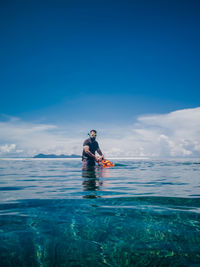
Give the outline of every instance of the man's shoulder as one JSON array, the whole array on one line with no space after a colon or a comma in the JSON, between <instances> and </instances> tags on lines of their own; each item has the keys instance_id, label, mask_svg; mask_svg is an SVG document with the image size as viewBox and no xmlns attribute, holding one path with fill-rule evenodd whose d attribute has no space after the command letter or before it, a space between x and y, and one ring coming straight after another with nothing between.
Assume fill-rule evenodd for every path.
<instances>
[{"instance_id":1,"label":"man's shoulder","mask_svg":"<svg viewBox=\"0 0 200 267\"><path fill-rule=\"evenodd\" d=\"M91 142L90 138L88 138L84 141L83 145L87 145L87 144L91 143Z\"/></svg>"}]
</instances>

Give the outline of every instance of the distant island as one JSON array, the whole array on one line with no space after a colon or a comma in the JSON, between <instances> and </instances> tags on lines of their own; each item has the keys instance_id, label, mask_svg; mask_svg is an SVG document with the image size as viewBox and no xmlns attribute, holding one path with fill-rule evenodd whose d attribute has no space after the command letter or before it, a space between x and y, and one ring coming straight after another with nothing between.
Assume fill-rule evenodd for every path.
<instances>
[{"instance_id":1,"label":"distant island","mask_svg":"<svg viewBox=\"0 0 200 267\"><path fill-rule=\"evenodd\" d=\"M68 155L60 154L62 155L50 154L39 154L37 155L36 155L32 158L81 158L81 156L79 155L74 154Z\"/></svg>"}]
</instances>

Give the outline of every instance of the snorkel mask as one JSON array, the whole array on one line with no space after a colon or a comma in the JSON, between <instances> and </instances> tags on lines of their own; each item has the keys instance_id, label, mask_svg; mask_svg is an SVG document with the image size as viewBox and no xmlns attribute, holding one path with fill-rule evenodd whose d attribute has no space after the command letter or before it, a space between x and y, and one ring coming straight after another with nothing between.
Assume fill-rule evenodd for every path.
<instances>
[{"instance_id":1,"label":"snorkel mask","mask_svg":"<svg viewBox=\"0 0 200 267\"><path fill-rule=\"evenodd\" d=\"M88 134L92 140L96 140L95 139L97 135L96 131L95 130L91 130L89 134Z\"/></svg>"}]
</instances>

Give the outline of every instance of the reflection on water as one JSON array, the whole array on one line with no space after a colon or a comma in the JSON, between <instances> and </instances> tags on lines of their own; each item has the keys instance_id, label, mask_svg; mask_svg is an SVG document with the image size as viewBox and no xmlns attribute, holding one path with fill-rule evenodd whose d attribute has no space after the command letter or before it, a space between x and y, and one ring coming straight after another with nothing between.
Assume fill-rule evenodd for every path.
<instances>
[{"instance_id":1,"label":"reflection on water","mask_svg":"<svg viewBox=\"0 0 200 267\"><path fill-rule=\"evenodd\" d=\"M83 187L83 191L89 191L88 194L83 196L83 198L99 198L102 196L98 195L98 192L96 191L103 191L104 182L104 178L108 177L109 175L109 171L108 169L97 166L98 167L94 167L87 169L86 168L82 169L82 176L84 179L82 183Z\"/></svg>"}]
</instances>

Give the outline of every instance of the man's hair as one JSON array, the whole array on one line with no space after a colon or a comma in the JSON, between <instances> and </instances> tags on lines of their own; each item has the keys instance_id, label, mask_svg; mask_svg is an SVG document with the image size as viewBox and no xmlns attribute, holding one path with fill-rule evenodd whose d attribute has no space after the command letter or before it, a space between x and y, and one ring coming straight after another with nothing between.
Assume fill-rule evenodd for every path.
<instances>
[{"instance_id":1,"label":"man's hair","mask_svg":"<svg viewBox=\"0 0 200 267\"><path fill-rule=\"evenodd\" d=\"M91 130L90 133L93 132L97 133L97 131L95 130Z\"/></svg>"}]
</instances>

